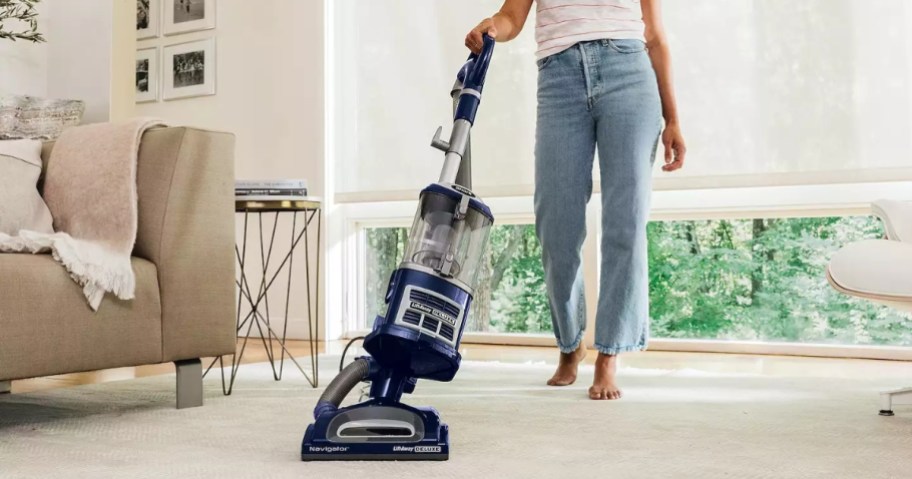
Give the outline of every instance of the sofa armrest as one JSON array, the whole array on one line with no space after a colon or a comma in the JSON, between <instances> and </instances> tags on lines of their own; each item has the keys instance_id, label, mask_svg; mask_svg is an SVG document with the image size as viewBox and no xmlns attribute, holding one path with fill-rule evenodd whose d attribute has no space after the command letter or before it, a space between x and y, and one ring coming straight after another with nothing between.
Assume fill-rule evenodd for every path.
<instances>
[{"instance_id":1,"label":"sofa armrest","mask_svg":"<svg viewBox=\"0 0 912 479\"><path fill-rule=\"evenodd\" d=\"M162 306L162 322L163 362L234 353L236 338L234 292L235 271L234 182L234 135L181 127L156 129L146 132L141 141L137 169L137 187L139 202L138 232L134 255L152 261L157 267Z\"/></svg>"}]
</instances>

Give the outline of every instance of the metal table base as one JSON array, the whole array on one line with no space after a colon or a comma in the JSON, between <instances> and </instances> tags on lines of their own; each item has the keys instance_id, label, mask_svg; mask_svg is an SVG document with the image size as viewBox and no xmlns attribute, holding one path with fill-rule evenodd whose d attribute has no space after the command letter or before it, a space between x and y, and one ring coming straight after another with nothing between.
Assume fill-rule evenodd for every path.
<instances>
[{"instance_id":1,"label":"metal table base","mask_svg":"<svg viewBox=\"0 0 912 479\"><path fill-rule=\"evenodd\" d=\"M210 363L203 374L204 378L217 362L221 371L222 389L225 395L231 394L249 340L261 340L276 382L282 379L286 357L294 364L313 388L319 387L319 355L317 350L319 305L320 243L322 220L322 211L319 202L309 201L236 202L236 212L243 214L244 222L242 244L235 247L239 273L236 283L238 290L237 315L237 331L240 342L239 350L231 356L230 371L226 379L226 356L217 357ZM286 347L289 303L292 292L292 276L296 249L302 242L304 247L305 279L310 367L306 369ZM255 215L257 221L260 264L262 268L255 272L261 275L259 285L254 289L248 279L248 235L250 218ZM280 325L270 317L269 291L277 286L276 281L283 272L286 280L284 314ZM279 221L282 214L292 214L291 236L287 254L276 253L276 238ZM316 233L315 284L312 289L310 259L310 241L308 233L316 219ZM272 226L264 228L263 216L272 217ZM249 312L242 317L242 306L249 307ZM280 262L273 270L269 269L274 262ZM271 229L268 239L263 233ZM258 337L250 337L255 330Z\"/></svg>"}]
</instances>

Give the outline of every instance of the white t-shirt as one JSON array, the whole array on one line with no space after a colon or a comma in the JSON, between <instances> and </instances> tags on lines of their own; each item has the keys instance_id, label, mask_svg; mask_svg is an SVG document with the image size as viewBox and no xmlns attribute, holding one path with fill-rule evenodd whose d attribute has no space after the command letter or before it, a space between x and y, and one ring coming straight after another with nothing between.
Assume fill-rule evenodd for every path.
<instances>
[{"instance_id":1,"label":"white t-shirt","mask_svg":"<svg viewBox=\"0 0 912 479\"><path fill-rule=\"evenodd\" d=\"M579 42L604 39L637 39L645 42L645 25L643 21L640 0L537 0L536 29L535 33L538 44L536 59L540 59L563 51Z\"/></svg>"}]
</instances>

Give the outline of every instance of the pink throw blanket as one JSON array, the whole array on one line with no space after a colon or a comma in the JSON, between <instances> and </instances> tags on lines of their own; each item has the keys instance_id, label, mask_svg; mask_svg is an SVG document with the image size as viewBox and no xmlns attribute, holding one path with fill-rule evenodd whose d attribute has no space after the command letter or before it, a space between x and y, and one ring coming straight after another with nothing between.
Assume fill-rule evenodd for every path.
<instances>
[{"instance_id":1,"label":"pink throw blanket","mask_svg":"<svg viewBox=\"0 0 912 479\"><path fill-rule=\"evenodd\" d=\"M136 181L136 168L140 139L147 129L162 125L161 121L150 119L135 119L127 122L90 124L65 130L54 145L45 177L44 197L53 218L55 234L22 231L15 238L0 234L0 252L50 252L67 270L72 278L81 286L91 308L96 311L107 291L125 300L134 298L135 278L131 263L131 255L136 239L138 220Z\"/></svg>"}]
</instances>

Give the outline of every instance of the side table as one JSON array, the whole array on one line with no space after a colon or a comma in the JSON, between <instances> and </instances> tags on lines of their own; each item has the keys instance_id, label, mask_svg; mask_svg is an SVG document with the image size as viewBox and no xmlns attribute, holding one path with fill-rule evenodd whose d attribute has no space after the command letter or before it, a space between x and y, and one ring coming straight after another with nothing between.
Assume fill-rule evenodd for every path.
<instances>
[{"instance_id":1,"label":"side table","mask_svg":"<svg viewBox=\"0 0 912 479\"><path fill-rule=\"evenodd\" d=\"M243 240L236 248L239 276L235 279L238 288L237 321L238 338L242 340L237 351L231 358L229 377L226 381L225 356L214 358L202 376L205 376L218 361L221 372L223 394L231 394L247 344L249 340L261 340L276 381L281 380L286 357L297 367L312 387L318 387L319 354L317 347L318 338L320 253L320 241L322 221L322 210L320 200L306 198L296 201L235 201L236 213L243 216ZM304 247L305 291L298 293L306 295L310 364L309 373L286 347L289 301L292 294L292 275L296 250L302 242ZM281 324L270 316L269 292L284 271L285 285L285 309ZM259 264L255 272L249 270L255 265L248 265L248 236L249 224L252 217L256 219L258 228ZM279 220L291 215L291 236L286 252L280 253L276 239ZM316 231L315 279L313 287L311 281L311 257L309 233L315 221ZM259 284L255 289L247 279L254 274L260 275ZM272 220L272 225L264 227L264 216ZM242 306L248 307L250 311L242 316ZM259 337L250 337L253 331Z\"/></svg>"}]
</instances>

